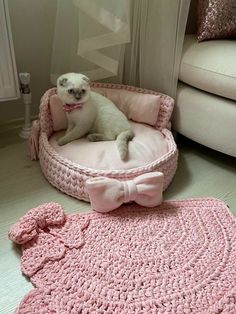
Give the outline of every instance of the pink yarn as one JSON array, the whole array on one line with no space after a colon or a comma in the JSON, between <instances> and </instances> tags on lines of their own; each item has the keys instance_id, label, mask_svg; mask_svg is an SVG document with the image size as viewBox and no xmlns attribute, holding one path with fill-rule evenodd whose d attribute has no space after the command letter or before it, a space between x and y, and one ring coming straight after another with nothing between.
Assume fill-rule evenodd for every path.
<instances>
[{"instance_id":1,"label":"pink yarn","mask_svg":"<svg viewBox=\"0 0 236 314\"><path fill-rule=\"evenodd\" d=\"M29 153L30 153L31 160L37 160L39 156L39 146L40 128L40 121L38 120L34 120L32 124L32 129L31 134L28 140Z\"/></svg>"},{"instance_id":2,"label":"pink yarn","mask_svg":"<svg viewBox=\"0 0 236 314\"><path fill-rule=\"evenodd\" d=\"M165 313L182 314L186 313L205 314L236 314L236 221L224 203L215 199L191 199L180 201L167 201L158 207L147 209L134 204L125 206L108 214L95 213L79 215L64 215L60 205L54 203L46 204L32 210L10 229L9 236L12 240L22 244L22 253L21 265L23 273L29 276L35 287L23 300L16 311L17 314L89 314L95 313L106 314L154 314Z\"/></svg>"},{"instance_id":3,"label":"pink yarn","mask_svg":"<svg viewBox=\"0 0 236 314\"><path fill-rule=\"evenodd\" d=\"M68 159L57 153L50 143L49 139L53 132L55 125L55 110L53 118L51 110L54 104L50 102L56 94L56 88L51 89L46 92L41 99L39 119L40 123L39 150L38 156L43 173L49 182L54 186L63 192L71 196L81 200L89 201L89 196L85 184L87 179L102 176L112 178L123 181L127 180L131 180L138 176L148 172L152 172L156 171L163 172L164 176L164 181L163 190L165 190L173 179L177 167L178 151L171 132L167 129L174 105L174 100L169 96L156 92L144 89L124 85L100 83L93 83L91 87L95 89L106 89L106 93L112 94L113 89L117 95L117 91L138 93L146 97L153 96L160 98L160 107L158 104L158 115L154 127L161 132L168 148L168 152L157 158L152 162L146 163L142 166L119 170L99 170L92 167L85 167ZM65 128L65 120L59 118L60 114L56 116ZM37 154L32 154L32 159L37 159Z\"/></svg>"}]
</instances>

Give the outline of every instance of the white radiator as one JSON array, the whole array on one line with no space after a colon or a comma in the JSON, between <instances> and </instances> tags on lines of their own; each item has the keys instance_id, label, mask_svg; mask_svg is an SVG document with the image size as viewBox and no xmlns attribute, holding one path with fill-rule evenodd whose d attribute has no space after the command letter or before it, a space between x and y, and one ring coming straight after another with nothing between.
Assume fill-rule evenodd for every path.
<instances>
[{"instance_id":1,"label":"white radiator","mask_svg":"<svg viewBox=\"0 0 236 314\"><path fill-rule=\"evenodd\" d=\"M7 0L0 0L0 101L10 100L19 98L20 96L16 66L11 31Z\"/></svg>"}]
</instances>

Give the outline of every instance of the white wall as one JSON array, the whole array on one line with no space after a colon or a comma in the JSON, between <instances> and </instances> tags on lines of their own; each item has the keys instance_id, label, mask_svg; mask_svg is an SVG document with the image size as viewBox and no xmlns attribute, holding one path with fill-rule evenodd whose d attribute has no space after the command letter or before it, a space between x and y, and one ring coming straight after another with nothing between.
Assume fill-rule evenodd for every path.
<instances>
[{"instance_id":1,"label":"white wall","mask_svg":"<svg viewBox=\"0 0 236 314\"><path fill-rule=\"evenodd\" d=\"M52 44L56 10L56 0L8 0L14 46L18 73L21 72L30 72L32 79L31 87L33 99L32 110L32 115L36 115L38 112L38 107L41 96L47 89L51 87L50 78L50 68ZM16 101L0 102L0 124L9 120L17 119L24 116L24 107L21 100Z\"/></svg>"},{"instance_id":2,"label":"white wall","mask_svg":"<svg viewBox=\"0 0 236 314\"><path fill-rule=\"evenodd\" d=\"M32 115L36 115L38 112L38 107L41 96L47 89L51 87L50 78L50 67L52 47L56 10L56 0L8 0L15 53L18 72L30 72L32 79L31 87L33 99L32 110ZM16 101L0 102L0 124L7 121L17 119L24 116L24 106L21 99ZM192 0L187 28L187 32L190 33L195 32L196 24L196 0Z\"/></svg>"}]
</instances>

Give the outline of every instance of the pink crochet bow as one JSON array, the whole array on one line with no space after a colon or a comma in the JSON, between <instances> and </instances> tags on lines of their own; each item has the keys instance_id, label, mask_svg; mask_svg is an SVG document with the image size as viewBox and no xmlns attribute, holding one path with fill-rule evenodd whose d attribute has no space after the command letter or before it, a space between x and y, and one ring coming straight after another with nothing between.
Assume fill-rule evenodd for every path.
<instances>
[{"instance_id":1,"label":"pink crochet bow","mask_svg":"<svg viewBox=\"0 0 236 314\"><path fill-rule=\"evenodd\" d=\"M56 203L52 202L44 204L32 209L20 219L17 223L10 227L9 232L9 238L13 241L19 244L23 244L31 240L37 236L40 230L45 228L49 226L56 226L64 223L65 219L65 215L62 206Z\"/></svg>"},{"instance_id":2,"label":"pink crochet bow","mask_svg":"<svg viewBox=\"0 0 236 314\"><path fill-rule=\"evenodd\" d=\"M56 261L61 259L65 254L67 248L80 248L84 243L83 230L88 227L89 221L88 217L79 217L81 216L74 217L71 215L68 219L66 216L61 205L52 202L44 204L32 209L26 214L16 223L10 227L8 235L10 239L16 243L21 244L23 249L23 254L21 258L21 266L22 270L27 276L31 276L44 267L45 263L49 261Z\"/></svg>"},{"instance_id":3,"label":"pink crochet bow","mask_svg":"<svg viewBox=\"0 0 236 314\"><path fill-rule=\"evenodd\" d=\"M86 185L88 192L92 208L99 212L108 212L115 209L119 207L124 203L134 201L138 204L142 206L153 207L158 205L162 202L162 198L163 184L164 178L163 173L159 172L151 172L139 176L132 180L126 181L120 181L115 179L103 177L94 178L86 180Z\"/></svg>"}]
</instances>

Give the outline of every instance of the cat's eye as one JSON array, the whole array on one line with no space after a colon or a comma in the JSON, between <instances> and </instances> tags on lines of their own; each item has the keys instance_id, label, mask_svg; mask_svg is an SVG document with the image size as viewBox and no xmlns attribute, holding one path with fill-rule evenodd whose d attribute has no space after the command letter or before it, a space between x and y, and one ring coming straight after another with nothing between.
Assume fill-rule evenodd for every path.
<instances>
[{"instance_id":1,"label":"cat's eye","mask_svg":"<svg viewBox=\"0 0 236 314\"><path fill-rule=\"evenodd\" d=\"M81 90L82 94L83 94L87 91L84 89Z\"/></svg>"},{"instance_id":2,"label":"cat's eye","mask_svg":"<svg viewBox=\"0 0 236 314\"><path fill-rule=\"evenodd\" d=\"M68 89L68 93L71 94L75 93L74 92L74 90L72 89Z\"/></svg>"}]
</instances>

